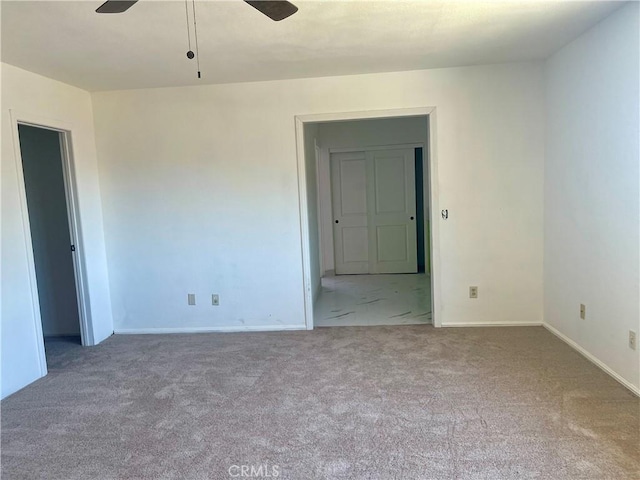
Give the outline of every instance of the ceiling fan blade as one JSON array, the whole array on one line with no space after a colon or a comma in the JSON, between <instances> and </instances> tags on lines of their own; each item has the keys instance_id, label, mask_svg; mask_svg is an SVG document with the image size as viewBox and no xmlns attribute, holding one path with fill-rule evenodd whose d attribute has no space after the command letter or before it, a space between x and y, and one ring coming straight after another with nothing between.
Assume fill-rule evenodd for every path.
<instances>
[{"instance_id":1,"label":"ceiling fan blade","mask_svg":"<svg viewBox=\"0 0 640 480\"><path fill-rule=\"evenodd\" d=\"M139 0L108 0L103 4L95 11L98 13L120 13L124 12L134 5Z\"/></svg>"},{"instance_id":2,"label":"ceiling fan blade","mask_svg":"<svg viewBox=\"0 0 640 480\"><path fill-rule=\"evenodd\" d=\"M280 21L292 15L298 11L298 8L290 2L282 0L243 0L247 3L268 17L275 21Z\"/></svg>"}]
</instances>

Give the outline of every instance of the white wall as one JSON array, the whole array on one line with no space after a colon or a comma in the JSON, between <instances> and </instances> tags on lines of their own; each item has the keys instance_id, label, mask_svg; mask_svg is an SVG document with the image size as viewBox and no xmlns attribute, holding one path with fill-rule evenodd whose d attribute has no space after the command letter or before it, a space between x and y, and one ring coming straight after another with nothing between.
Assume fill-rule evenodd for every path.
<instances>
[{"instance_id":1,"label":"white wall","mask_svg":"<svg viewBox=\"0 0 640 480\"><path fill-rule=\"evenodd\" d=\"M27 258L27 240L24 234L18 184L18 164L14 156L12 127L10 121L10 108L28 117L67 123L72 128L75 169L78 187L78 200L81 212L81 239L85 250L77 253L84 255L88 282L87 289L91 297L90 311L94 328L93 333L94 341L100 341L112 333L112 316L103 236L100 192L98 180L91 99L87 92L3 63L1 67L2 87L1 97L2 133L1 182L2 207L1 224L1 281L2 285L1 328L2 365L1 394L5 397L42 376L38 361L38 349L42 342L36 333L35 325L36 318L32 306Z\"/></svg>"},{"instance_id":2,"label":"white wall","mask_svg":"<svg viewBox=\"0 0 640 480\"><path fill-rule=\"evenodd\" d=\"M627 348L628 332L631 328L640 334L639 225L639 140L640 70L639 5L634 2L621 9L552 56L545 64L547 124L546 135L544 245L544 320L637 389L640 385L639 352ZM586 321L579 318L579 303L586 304Z\"/></svg>"},{"instance_id":3,"label":"white wall","mask_svg":"<svg viewBox=\"0 0 640 480\"><path fill-rule=\"evenodd\" d=\"M428 134L428 125L427 116L421 117L407 117L366 120L327 122L318 124L318 144L321 148L321 154L318 167L321 212L323 263L323 273L335 270L335 260L333 240L333 222L330 165L330 149L353 148L422 143L424 147L424 164L426 169L427 161L426 151Z\"/></svg>"},{"instance_id":4,"label":"white wall","mask_svg":"<svg viewBox=\"0 0 640 480\"><path fill-rule=\"evenodd\" d=\"M542 318L542 189L544 142L542 69L540 64L504 65L223 85L95 93L93 97L111 288L116 331L142 331L164 329L304 328L300 232L294 115L436 106L440 204L451 216L440 228L443 324L540 322ZM468 300L468 285L479 285L480 299ZM187 307L186 293L198 294L198 305ZM210 307L210 293L220 293L220 307Z\"/></svg>"},{"instance_id":5,"label":"white wall","mask_svg":"<svg viewBox=\"0 0 640 480\"><path fill-rule=\"evenodd\" d=\"M19 132L25 186L41 316L43 334L47 336L68 335L80 335L80 329L74 270L70 237L60 143L60 134L54 131L22 125Z\"/></svg>"}]
</instances>

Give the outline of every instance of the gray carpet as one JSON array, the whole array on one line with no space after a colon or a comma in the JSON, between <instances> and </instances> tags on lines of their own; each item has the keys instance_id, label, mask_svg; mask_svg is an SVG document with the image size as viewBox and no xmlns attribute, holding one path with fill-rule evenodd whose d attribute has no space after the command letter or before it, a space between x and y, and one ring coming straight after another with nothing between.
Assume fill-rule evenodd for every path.
<instances>
[{"instance_id":1,"label":"gray carpet","mask_svg":"<svg viewBox=\"0 0 640 480\"><path fill-rule=\"evenodd\" d=\"M243 473L286 479L573 479L616 480L640 478L640 400L541 327L515 328L435 329L429 326L320 328L312 332L116 336L91 349L61 341L48 344L50 375L2 401L2 479L239 479Z\"/></svg>"}]
</instances>

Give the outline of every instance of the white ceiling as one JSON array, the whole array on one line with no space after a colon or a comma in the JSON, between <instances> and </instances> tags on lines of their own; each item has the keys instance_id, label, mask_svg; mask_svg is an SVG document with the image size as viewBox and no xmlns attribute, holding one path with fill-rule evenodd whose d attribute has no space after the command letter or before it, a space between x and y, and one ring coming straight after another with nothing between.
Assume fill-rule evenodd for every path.
<instances>
[{"instance_id":1,"label":"white ceiling","mask_svg":"<svg viewBox=\"0 0 640 480\"><path fill-rule=\"evenodd\" d=\"M472 2L420 0L367 1L294 0L299 12L280 22L273 22L240 0L196 1L202 80L197 80L195 60L186 59L187 39L184 1L141 0L124 14L100 15L94 12L102 1L2 1L1 5L2 27L2 61L92 91L104 90L313 77L536 60L545 58L621 6L621 2L599 1L487 1Z\"/></svg>"}]
</instances>

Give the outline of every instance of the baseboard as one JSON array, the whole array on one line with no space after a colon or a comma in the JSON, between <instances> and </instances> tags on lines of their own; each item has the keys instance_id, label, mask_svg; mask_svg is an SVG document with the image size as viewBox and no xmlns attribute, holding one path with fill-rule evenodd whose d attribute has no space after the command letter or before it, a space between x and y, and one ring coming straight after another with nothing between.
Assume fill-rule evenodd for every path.
<instances>
[{"instance_id":1,"label":"baseboard","mask_svg":"<svg viewBox=\"0 0 640 480\"><path fill-rule=\"evenodd\" d=\"M523 327L542 326L542 322L477 322L451 323L447 322L440 325L443 327L513 327Z\"/></svg>"},{"instance_id":2,"label":"baseboard","mask_svg":"<svg viewBox=\"0 0 640 480\"><path fill-rule=\"evenodd\" d=\"M263 326L241 326L197 327L171 327L120 329L115 329L114 334L162 334L185 333L221 333L244 332L290 331L301 330L306 330L306 325L265 325Z\"/></svg>"},{"instance_id":3,"label":"baseboard","mask_svg":"<svg viewBox=\"0 0 640 480\"><path fill-rule=\"evenodd\" d=\"M637 396L640 396L640 389L622 377L609 367L603 362L565 335L563 334L555 328L545 322L541 325L557 337L575 350L598 367L628 389Z\"/></svg>"},{"instance_id":4,"label":"baseboard","mask_svg":"<svg viewBox=\"0 0 640 480\"><path fill-rule=\"evenodd\" d=\"M43 333L43 337L46 338L50 338L71 337L80 337L82 333L79 332L75 333L63 333L49 334Z\"/></svg>"}]
</instances>

